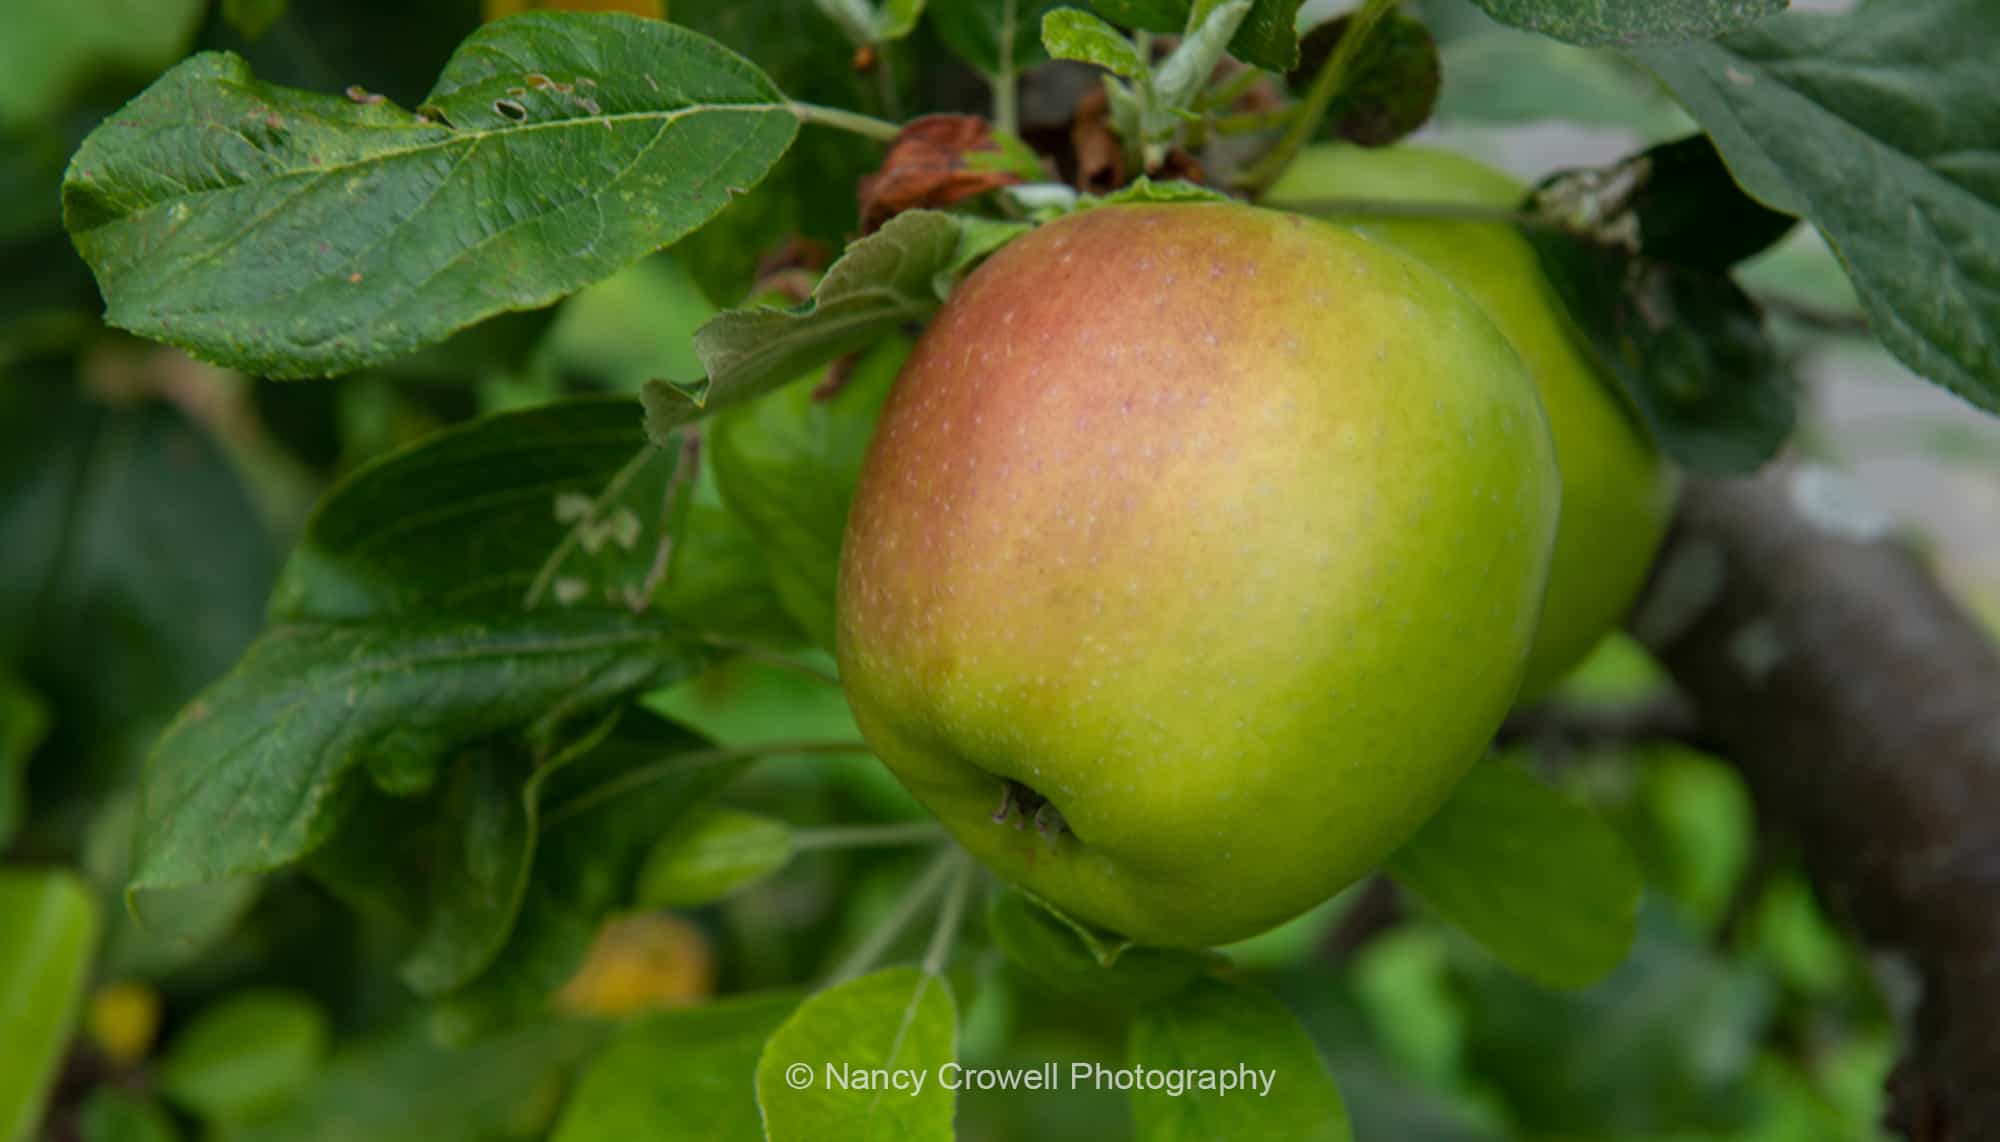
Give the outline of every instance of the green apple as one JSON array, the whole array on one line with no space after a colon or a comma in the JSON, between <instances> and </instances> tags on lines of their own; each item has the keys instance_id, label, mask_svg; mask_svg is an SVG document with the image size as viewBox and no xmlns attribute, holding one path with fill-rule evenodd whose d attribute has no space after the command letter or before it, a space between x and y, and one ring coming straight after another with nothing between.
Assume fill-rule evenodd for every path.
<instances>
[{"instance_id":1,"label":"green apple","mask_svg":"<svg viewBox=\"0 0 2000 1142\"><path fill-rule=\"evenodd\" d=\"M1547 422L1518 358L1478 308L1416 259L1327 223L1231 203L1099 207L1048 224L999 251L952 295L904 367L871 442L847 525L838 589L837 653L850 704L870 746L975 856L1071 915L1146 943L1194 948L1250 936L1311 907L1370 869L1431 813L1481 752L1513 699L1536 624L1561 494Z\"/></svg>"},{"instance_id":2,"label":"green apple","mask_svg":"<svg viewBox=\"0 0 2000 1142\"><path fill-rule=\"evenodd\" d=\"M1426 261L1481 305L1517 350L1536 382L1553 431L1563 478L1562 516L1542 622L1529 661L1521 698L1537 697L1567 674L1628 611L1643 583L1668 524L1678 486L1677 476L1579 347L1529 244L1510 225L1472 221L1371 217L1356 227ZM1525 198L1525 188L1501 172L1451 152L1412 146L1367 149L1343 144L1305 149L1264 199L1273 206L1313 199L1362 198L1512 207Z\"/></svg>"}]
</instances>

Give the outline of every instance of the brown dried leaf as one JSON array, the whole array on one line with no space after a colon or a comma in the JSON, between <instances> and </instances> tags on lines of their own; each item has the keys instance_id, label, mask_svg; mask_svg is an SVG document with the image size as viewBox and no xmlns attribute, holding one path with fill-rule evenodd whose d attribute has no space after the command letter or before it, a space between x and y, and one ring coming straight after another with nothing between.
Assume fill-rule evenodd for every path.
<instances>
[{"instance_id":1,"label":"brown dried leaf","mask_svg":"<svg viewBox=\"0 0 2000 1142\"><path fill-rule=\"evenodd\" d=\"M864 232L873 232L891 217L906 210L946 206L994 189L1023 181L1019 175L1006 170L980 169L966 163L967 155L976 152L998 153L988 122L975 116L939 114L915 119L903 127L879 170L861 179L858 188Z\"/></svg>"}]
</instances>

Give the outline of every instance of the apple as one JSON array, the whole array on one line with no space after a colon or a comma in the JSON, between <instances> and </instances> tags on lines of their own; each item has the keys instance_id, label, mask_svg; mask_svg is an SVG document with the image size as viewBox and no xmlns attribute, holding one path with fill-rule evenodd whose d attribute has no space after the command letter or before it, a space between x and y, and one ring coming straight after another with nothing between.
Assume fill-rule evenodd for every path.
<instances>
[{"instance_id":1,"label":"apple","mask_svg":"<svg viewBox=\"0 0 2000 1142\"><path fill-rule=\"evenodd\" d=\"M845 533L837 596L837 661L860 731L885 763L974 856L1070 915L1144 943L1196 948L1250 936L1311 907L1366 872L1431 814L1486 745L1512 701L1534 631L1557 521L1560 482L1545 418L1518 358L1478 308L1415 258L1327 223L1248 206L1214 203L1100 206L1047 224L1006 246L966 280L932 322L897 379L866 455Z\"/></svg>"},{"instance_id":2,"label":"apple","mask_svg":"<svg viewBox=\"0 0 2000 1142\"><path fill-rule=\"evenodd\" d=\"M1578 343L1529 243L1511 227L1502 223L1410 218L1357 219L1354 227L1418 257L1447 277L1485 310L1520 355L1536 382L1555 437L1563 481L1562 517L1540 629L1529 659L1522 700L1540 696L1570 671L1627 613L1643 584L1671 517L1679 479ZM1361 198L1513 207L1523 201L1527 190L1507 175L1452 152L1413 146L1370 149L1342 144L1311 147L1302 152L1264 198L1272 206L1315 199Z\"/></svg>"}]
</instances>

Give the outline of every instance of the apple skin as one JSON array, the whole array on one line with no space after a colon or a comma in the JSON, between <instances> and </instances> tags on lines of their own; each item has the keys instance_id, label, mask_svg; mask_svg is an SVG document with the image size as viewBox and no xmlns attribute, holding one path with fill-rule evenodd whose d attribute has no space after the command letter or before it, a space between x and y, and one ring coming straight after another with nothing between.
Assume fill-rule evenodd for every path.
<instances>
[{"instance_id":1,"label":"apple skin","mask_svg":"<svg viewBox=\"0 0 2000 1142\"><path fill-rule=\"evenodd\" d=\"M1544 416L1519 360L1479 310L1414 258L1322 222L1230 203L1097 207L1043 226L999 251L951 296L903 368L871 442L847 524L838 589L837 651L843 682L862 734L897 777L986 865L1077 917L1144 943L1197 948L1250 936L1309 908L1365 873L1431 814L1481 752L1513 699L1537 617L1559 510L1559 479ZM1046 831L993 820L1011 780L1047 800L1064 824Z\"/></svg>"},{"instance_id":2,"label":"apple skin","mask_svg":"<svg viewBox=\"0 0 2000 1142\"><path fill-rule=\"evenodd\" d=\"M1355 221L1355 228L1422 259L1478 302L1513 345L1534 377L1554 434L1563 478L1562 519L1540 628L1530 657L1520 699L1530 701L1555 685L1626 615L1640 590L1668 526L1679 484L1676 474L1579 346L1530 244L1508 225L1473 221L1371 218ZM1527 189L1509 176L1459 154L1415 146L1370 149L1342 144L1306 148L1263 200L1271 206L1317 198L1367 198L1512 207L1522 202Z\"/></svg>"}]
</instances>

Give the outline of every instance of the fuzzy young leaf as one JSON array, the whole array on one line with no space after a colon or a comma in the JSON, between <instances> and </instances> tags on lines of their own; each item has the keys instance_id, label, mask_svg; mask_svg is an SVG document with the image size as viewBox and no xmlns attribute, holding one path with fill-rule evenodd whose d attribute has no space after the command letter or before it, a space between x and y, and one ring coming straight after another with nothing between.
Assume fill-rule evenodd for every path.
<instances>
[{"instance_id":1,"label":"fuzzy young leaf","mask_svg":"<svg viewBox=\"0 0 2000 1142\"><path fill-rule=\"evenodd\" d=\"M1298 1020L1271 995L1255 988L1205 979L1180 993L1142 1010L1130 1026L1129 1055L1132 1064L1164 1070L1191 1068L1230 1072L1243 1067L1269 1079L1261 1093L1189 1090L1176 1097L1161 1091L1135 1090L1132 1096L1135 1136L1148 1142L1197 1142L1205 1139L1267 1137L1309 1142L1351 1142L1352 1135L1345 1106L1324 1061Z\"/></svg>"},{"instance_id":2,"label":"fuzzy young leaf","mask_svg":"<svg viewBox=\"0 0 2000 1142\"><path fill-rule=\"evenodd\" d=\"M889 1098L870 1091L848 1091L824 1080L829 1068L912 1069L934 1076L956 1054L956 1007L947 981L914 968L898 967L876 972L812 995L766 1041L756 1069L756 1091L768 1138L788 1142L835 1137L895 1138L934 1142L951 1139L955 1094L936 1082L926 1083L919 1094ZM787 1081L788 1068L805 1067L812 1081L801 1087Z\"/></svg>"},{"instance_id":3,"label":"fuzzy young leaf","mask_svg":"<svg viewBox=\"0 0 2000 1142\"><path fill-rule=\"evenodd\" d=\"M1049 58L1038 34L1045 14L1062 5L1062 0L932 0L926 8L940 37L962 60L988 77L1016 74Z\"/></svg>"},{"instance_id":4,"label":"fuzzy young leaf","mask_svg":"<svg viewBox=\"0 0 2000 1142\"><path fill-rule=\"evenodd\" d=\"M553 1142L623 1142L641 1138L663 1142L763 1142L766 1137L755 1096L754 1078L764 1042L799 1005L796 995L762 994L733 999L695 1009L661 1013L630 1026L590 1063L578 1080L553 1133Z\"/></svg>"},{"instance_id":5,"label":"fuzzy young leaf","mask_svg":"<svg viewBox=\"0 0 2000 1142\"><path fill-rule=\"evenodd\" d=\"M1764 205L1814 222L1844 263L1874 330L1888 348L1912 369L1988 411L2000 411L2000 244L1990 240L2000 226L2000 136L1987 64L2000 54L2000 24L1981 0L1948 0L1937 4L1871 4L1845 16L1794 14L1717 42L1653 48L1639 54L1709 130L1738 183Z\"/></svg>"},{"instance_id":6,"label":"fuzzy young leaf","mask_svg":"<svg viewBox=\"0 0 2000 1142\"><path fill-rule=\"evenodd\" d=\"M1098 66L1127 79L1138 80L1150 73L1150 67L1131 40L1101 19L1079 9L1058 8L1044 15L1041 25L1041 41L1046 52L1055 59L1078 61Z\"/></svg>"},{"instance_id":7,"label":"fuzzy young leaf","mask_svg":"<svg viewBox=\"0 0 2000 1142\"><path fill-rule=\"evenodd\" d=\"M1286 72L1297 65L1299 53L1296 20L1304 0L1254 0L1248 14L1242 20L1229 44L1229 52L1240 60L1271 71ZM1091 0L1091 7L1114 24L1162 34L1181 35L1187 30L1190 14L1197 6L1195 0Z\"/></svg>"},{"instance_id":8,"label":"fuzzy young leaf","mask_svg":"<svg viewBox=\"0 0 2000 1142\"><path fill-rule=\"evenodd\" d=\"M41 1118L43 1101L58 1072L89 974L99 928L97 899L87 885L70 874L0 868L0 980L6 980L0 1001L0 1043L6 1043L7 1064L0 1067L0 1139L28 1138Z\"/></svg>"},{"instance_id":9,"label":"fuzzy young leaf","mask_svg":"<svg viewBox=\"0 0 2000 1142\"><path fill-rule=\"evenodd\" d=\"M657 444L671 439L678 428L709 413L755 398L824 364L870 344L906 324L925 319L938 308L956 275L1027 227L919 210L898 214L874 234L855 242L830 268L804 306L790 310L756 307L723 312L697 332L696 348L709 373L694 385L652 380L643 389L647 433Z\"/></svg>"},{"instance_id":10,"label":"fuzzy young leaf","mask_svg":"<svg viewBox=\"0 0 2000 1142\"><path fill-rule=\"evenodd\" d=\"M1637 864L1617 833L1591 811L1559 795L1510 762L1494 761L1476 765L1441 809L1391 857L1387 868L1396 881L1471 935L1508 966L1549 986L1573 988L1592 984L1619 965L1631 945L1643 886Z\"/></svg>"},{"instance_id":11,"label":"fuzzy young leaf","mask_svg":"<svg viewBox=\"0 0 2000 1142\"><path fill-rule=\"evenodd\" d=\"M417 114L383 103L301 93L258 82L237 56L209 52L184 61L90 135L73 160L64 183L65 224L99 280L111 323L246 371L285 378L336 374L399 357L495 313L543 306L694 230L762 177L791 144L798 121L784 97L756 67L711 41L665 22L613 14L530 13L481 28L460 47Z\"/></svg>"},{"instance_id":12,"label":"fuzzy young leaf","mask_svg":"<svg viewBox=\"0 0 2000 1142\"><path fill-rule=\"evenodd\" d=\"M1232 37L1243 23L1251 8L1251 0L1205 0L1191 9L1189 29L1179 44L1159 68L1154 80L1154 113L1170 115L1189 106L1227 51Z\"/></svg>"},{"instance_id":13,"label":"fuzzy young leaf","mask_svg":"<svg viewBox=\"0 0 2000 1142\"><path fill-rule=\"evenodd\" d=\"M1789 0L1595 0L1587 5L1569 0L1473 0L1494 19L1575 44L1595 46L1655 43L1714 37L1784 10Z\"/></svg>"}]
</instances>

